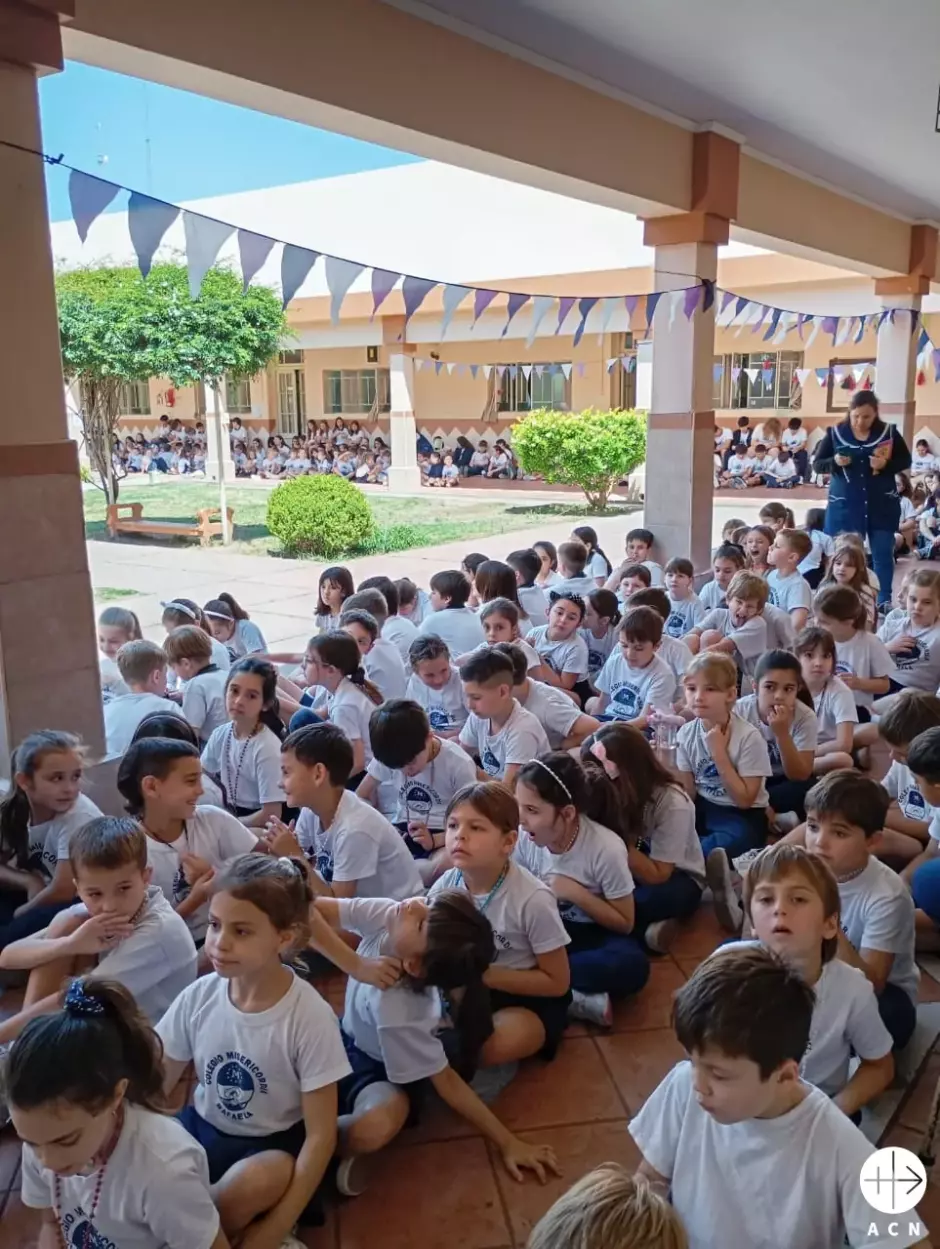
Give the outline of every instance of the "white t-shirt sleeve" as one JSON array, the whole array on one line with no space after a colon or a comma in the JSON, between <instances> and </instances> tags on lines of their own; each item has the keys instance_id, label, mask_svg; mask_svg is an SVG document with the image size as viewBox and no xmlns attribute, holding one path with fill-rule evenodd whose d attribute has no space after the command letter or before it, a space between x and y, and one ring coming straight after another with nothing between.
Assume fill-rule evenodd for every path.
<instances>
[{"instance_id":1,"label":"white t-shirt sleeve","mask_svg":"<svg viewBox=\"0 0 940 1249\"><path fill-rule=\"evenodd\" d=\"M256 780L259 801L262 806L269 803L281 803L285 799L281 778L281 758L280 743L274 733L265 733L261 740L256 758Z\"/></svg>"},{"instance_id":2,"label":"white t-shirt sleeve","mask_svg":"<svg viewBox=\"0 0 940 1249\"><path fill-rule=\"evenodd\" d=\"M795 716L791 731L794 745L798 751L816 751L818 739L818 724L815 712L811 712L803 703L797 703L798 708L802 707L808 714Z\"/></svg>"},{"instance_id":3,"label":"white t-shirt sleeve","mask_svg":"<svg viewBox=\"0 0 940 1249\"><path fill-rule=\"evenodd\" d=\"M615 901L631 896L635 887L634 880L629 868L626 845L618 840L617 845L610 843L609 848L605 845L605 851L597 865L597 883L604 898L611 901Z\"/></svg>"},{"instance_id":4,"label":"white t-shirt sleeve","mask_svg":"<svg viewBox=\"0 0 940 1249\"><path fill-rule=\"evenodd\" d=\"M645 703L650 705L668 714L672 712L676 694L676 678L670 669L664 672L658 672L650 679L645 692Z\"/></svg>"},{"instance_id":5,"label":"white t-shirt sleeve","mask_svg":"<svg viewBox=\"0 0 940 1249\"><path fill-rule=\"evenodd\" d=\"M391 914L397 910L397 902L381 898L350 898L338 900L339 924L342 929L356 933L365 938L372 937L387 931Z\"/></svg>"},{"instance_id":6,"label":"white t-shirt sleeve","mask_svg":"<svg viewBox=\"0 0 940 1249\"><path fill-rule=\"evenodd\" d=\"M363 831L348 828L335 840L334 853L333 880L338 883L354 882L374 876L377 872L379 857L379 849L378 842Z\"/></svg>"},{"instance_id":7,"label":"white t-shirt sleeve","mask_svg":"<svg viewBox=\"0 0 940 1249\"><path fill-rule=\"evenodd\" d=\"M903 954L911 949L914 924L914 906L912 896L906 892L878 897L876 905L870 905L866 910L863 928L858 948L897 955Z\"/></svg>"},{"instance_id":8,"label":"white t-shirt sleeve","mask_svg":"<svg viewBox=\"0 0 940 1249\"><path fill-rule=\"evenodd\" d=\"M589 654L587 644L579 634L575 634L564 649L557 656L557 670L561 673L575 673L580 679L588 674L589 660Z\"/></svg>"},{"instance_id":9,"label":"white t-shirt sleeve","mask_svg":"<svg viewBox=\"0 0 940 1249\"><path fill-rule=\"evenodd\" d=\"M258 836L229 812L217 807L212 813L212 820L219 837L219 849L223 861L234 856L254 851L258 843Z\"/></svg>"},{"instance_id":10,"label":"white t-shirt sleeve","mask_svg":"<svg viewBox=\"0 0 940 1249\"><path fill-rule=\"evenodd\" d=\"M759 731L755 730L742 737L738 752L738 758L735 764L735 769L742 778L751 777L770 777L773 773L767 745Z\"/></svg>"},{"instance_id":11,"label":"white t-shirt sleeve","mask_svg":"<svg viewBox=\"0 0 940 1249\"><path fill-rule=\"evenodd\" d=\"M146 942L134 939L133 935L105 955L89 974L96 979L116 980L132 993L136 999L143 999L157 985L164 981L171 969L164 960L165 951Z\"/></svg>"},{"instance_id":12,"label":"white t-shirt sleeve","mask_svg":"<svg viewBox=\"0 0 940 1249\"><path fill-rule=\"evenodd\" d=\"M677 736L677 752L676 767L679 772L694 774L695 770L695 763L687 748L691 740L691 732L695 722L691 722L681 728Z\"/></svg>"},{"instance_id":13,"label":"white t-shirt sleeve","mask_svg":"<svg viewBox=\"0 0 940 1249\"><path fill-rule=\"evenodd\" d=\"M461 745L477 751L479 747L479 743L476 728L477 721L475 716L471 714L460 729L458 740Z\"/></svg>"},{"instance_id":14,"label":"white t-shirt sleeve","mask_svg":"<svg viewBox=\"0 0 940 1249\"><path fill-rule=\"evenodd\" d=\"M667 1179L671 1178L674 1172L680 1137L691 1094L691 1066L687 1061L675 1065L646 1101L637 1115L630 1121L628 1129L644 1159L654 1170Z\"/></svg>"},{"instance_id":15,"label":"white t-shirt sleeve","mask_svg":"<svg viewBox=\"0 0 940 1249\"><path fill-rule=\"evenodd\" d=\"M191 1062L194 1056L194 1040L191 1030L192 993L186 990L178 996L165 1013L156 1028L162 1042L166 1058L176 1062Z\"/></svg>"},{"instance_id":16,"label":"white t-shirt sleeve","mask_svg":"<svg viewBox=\"0 0 940 1249\"><path fill-rule=\"evenodd\" d=\"M334 703L329 712L329 719L336 727L340 728L351 742L363 739L357 708L351 701L339 701Z\"/></svg>"},{"instance_id":17,"label":"white t-shirt sleeve","mask_svg":"<svg viewBox=\"0 0 940 1249\"><path fill-rule=\"evenodd\" d=\"M527 723L515 723L508 725L504 736L505 766L527 763L547 749L544 739L544 729L540 735L538 722L534 725Z\"/></svg>"},{"instance_id":18,"label":"white t-shirt sleeve","mask_svg":"<svg viewBox=\"0 0 940 1249\"><path fill-rule=\"evenodd\" d=\"M767 649L767 624L761 616L755 616L749 620L739 629L731 629L727 635L733 642L738 652L745 661L758 657Z\"/></svg>"},{"instance_id":19,"label":"white t-shirt sleeve","mask_svg":"<svg viewBox=\"0 0 940 1249\"><path fill-rule=\"evenodd\" d=\"M183 714L187 720L197 732L201 731L208 716L208 704L201 683L190 681L184 685L182 693L182 708Z\"/></svg>"},{"instance_id":20,"label":"white t-shirt sleeve","mask_svg":"<svg viewBox=\"0 0 940 1249\"><path fill-rule=\"evenodd\" d=\"M570 939L561 919L557 904L553 895L547 888L534 891L524 904L524 916L525 930L532 949L535 955L549 953L570 943Z\"/></svg>"},{"instance_id":21,"label":"white t-shirt sleeve","mask_svg":"<svg viewBox=\"0 0 940 1249\"><path fill-rule=\"evenodd\" d=\"M149 1173L144 1191L144 1212L148 1229L165 1249L209 1249L219 1232L219 1216L209 1191L208 1163L202 1150L198 1147L177 1153L169 1160L160 1159L161 1164Z\"/></svg>"},{"instance_id":22,"label":"white t-shirt sleeve","mask_svg":"<svg viewBox=\"0 0 940 1249\"><path fill-rule=\"evenodd\" d=\"M229 724L224 724L213 730L202 752L202 768L211 775L217 777L221 775L225 740L230 731Z\"/></svg>"},{"instance_id":23,"label":"white t-shirt sleeve","mask_svg":"<svg viewBox=\"0 0 940 1249\"><path fill-rule=\"evenodd\" d=\"M350 1069L338 1021L335 1017L325 1019L321 1001L315 996L306 995L305 1000L307 1019L306 1025L297 1029L299 1044L294 1060L301 1093L308 1093L335 1083L349 1073Z\"/></svg>"},{"instance_id":24,"label":"white t-shirt sleeve","mask_svg":"<svg viewBox=\"0 0 940 1249\"><path fill-rule=\"evenodd\" d=\"M872 678L879 678L891 675L895 670L894 662L884 643L876 636L869 633L870 665Z\"/></svg>"}]
</instances>

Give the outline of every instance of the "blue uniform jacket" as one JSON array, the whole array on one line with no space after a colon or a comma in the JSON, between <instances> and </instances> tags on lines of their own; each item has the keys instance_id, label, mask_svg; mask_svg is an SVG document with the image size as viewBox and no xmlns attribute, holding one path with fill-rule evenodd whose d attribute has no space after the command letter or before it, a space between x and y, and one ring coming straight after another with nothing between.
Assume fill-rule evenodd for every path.
<instances>
[{"instance_id":1,"label":"blue uniform jacket","mask_svg":"<svg viewBox=\"0 0 940 1249\"><path fill-rule=\"evenodd\" d=\"M897 531L900 518L900 502L895 483L895 474L910 467L911 455L903 437L896 427L879 419L874 423L867 439L859 441L852 432L849 420L828 429L816 449L813 464L815 472L831 474L825 528L826 533L832 536L848 531L865 534L877 530ZM889 439L892 444L891 458L879 474L871 472L871 455L875 448ZM853 462L845 467L834 462L837 454L849 455Z\"/></svg>"}]
</instances>

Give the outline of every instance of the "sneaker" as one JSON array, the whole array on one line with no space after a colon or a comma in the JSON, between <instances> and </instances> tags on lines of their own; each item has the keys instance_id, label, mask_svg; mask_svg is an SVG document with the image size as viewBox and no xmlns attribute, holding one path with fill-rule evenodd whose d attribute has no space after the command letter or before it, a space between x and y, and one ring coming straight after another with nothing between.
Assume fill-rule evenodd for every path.
<instances>
[{"instance_id":1,"label":"sneaker","mask_svg":"<svg viewBox=\"0 0 940 1249\"><path fill-rule=\"evenodd\" d=\"M736 895L728 857L724 849L717 847L708 854L706 861L706 879L711 890L716 915L722 926L733 933L739 933L743 925L743 911Z\"/></svg>"},{"instance_id":2,"label":"sneaker","mask_svg":"<svg viewBox=\"0 0 940 1249\"><path fill-rule=\"evenodd\" d=\"M336 1187L341 1195L350 1198L360 1196L368 1186L368 1179L365 1155L344 1158L338 1163L335 1179ZM286 1249L286 1243L281 1249Z\"/></svg>"},{"instance_id":3,"label":"sneaker","mask_svg":"<svg viewBox=\"0 0 940 1249\"><path fill-rule=\"evenodd\" d=\"M674 919L668 919L652 923L647 928L644 935L644 941L650 951L660 954L667 954L678 932L679 926L678 921Z\"/></svg>"},{"instance_id":4,"label":"sneaker","mask_svg":"<svg viewBox=\"0 0 940 1249\"><path fill-rule=\"evenodd\" d=\"M572 994L572 1000L568 1013L569 1019L574 1019L590 1023L600 1028L608 1030L612 1027L613 1019L612 1004L609 994L605 993L588 994L573 989Z\"/></svg>"}]
</instances>

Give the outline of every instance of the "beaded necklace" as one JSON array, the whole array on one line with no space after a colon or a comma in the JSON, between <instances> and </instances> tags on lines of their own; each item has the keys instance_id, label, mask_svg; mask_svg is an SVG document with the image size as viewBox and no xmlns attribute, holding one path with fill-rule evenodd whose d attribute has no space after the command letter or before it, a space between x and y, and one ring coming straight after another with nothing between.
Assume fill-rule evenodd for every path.
<instances>
[{"instance_id":1,"label":"beaded necklace","mask_svg":"<svg viewBox=\"0 0 940 1249\"><path fill-rule=\"evenodd\" d=\"M97 1212L107 1166L118 1142L124 1123L124 1108L123 1102L116 1116L115 1125L103 1151L97 1172L91 1205L87 1216L81 1246L74 1245L74 1249L91 1249L94 1220ZM55 1216L60 1249L68 1249L63 1223L61 1207L61 1197L62 1177L55 1173L53 1180L53 1212Z\"/></svg>"},{"instance_id":2,"label":"beaded necklace","mask_svg":"<svg viewBox=\"0 0 940 1249\"><path fill-rule=\"evenodd\" d=\"M485 914L495 896L503 884L508 874L509 868L508 860L496 881L477 908L481 914ZM465 883L464 877L462 871L458 869L455 883L458 888Z\"/></svg>"},{"instance_id":3,"label":"beaded necklace","mask_svg":"<svg viewBox=\"0 0 940 1249\"><path fill-rule=\"evenodd\" d=\"M225 781L232 784L224 784L225 794L230 807L237 811L237 788L248 747L261 726L260 720L242 744L238 757L233 780L231 772L231 753L233 744L235 740L235 727L234 722L230 723L228 736L223 756L226 775Z\"/></svg>"}]
</instances>

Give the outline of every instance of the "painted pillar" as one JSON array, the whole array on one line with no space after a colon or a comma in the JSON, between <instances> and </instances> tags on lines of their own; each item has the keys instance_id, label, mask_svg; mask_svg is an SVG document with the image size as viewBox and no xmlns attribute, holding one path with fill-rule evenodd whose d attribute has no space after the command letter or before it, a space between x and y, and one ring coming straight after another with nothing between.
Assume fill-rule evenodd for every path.
<instances>
[{"instance_id":1,"label":"painted pillar","mask_svg":"<svg viewBox=\"0 0 940 1249\"><path fill-rule=\"evenodd\" d=\"M415 378L414 348L405 344L401 350L389 353L390 382L390 443L391 463L388 473L388 483L390 490L409 491L420 488L421 482L416 455L416 428L414 404Z\"/></svg>"},{"instance_id":2,"label":"painted pillar","mask_svg":"<svg viewBox=\"0 0 940 1249\"><path fill-rule=\"evenodd\" d=\"M217 382L205 381L206 405L206 480L222 483L235 481L235 471L231 451L230 426L230 415L226 409L226 391L224 378ZM250 440L251 435L246 435L246 445Z\"/></svg>"},{"instance_id":3,"label":"painted pillar","mask_svg":"<svg viewBox=\"0 0 940 1249\"><path fill-rule=\"evenodd\" d=\"M8 767L10 748L29 732L46 726L80 733L93 755L103 752L103 723L94 606L86 551L77 445L69 437L62 372L43 163L31 154L0 146L0 289L17 295L0 303L0 371L6 386L0 413L0 601L0 770ZM58 9L68 4L6 4L0 0L0 23L4 33L3 61L0 65L0 138L34 149L43 148L36 76L39 70L62 70Z\"/></svg>"}]
</instances>

